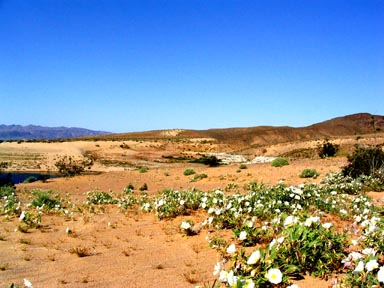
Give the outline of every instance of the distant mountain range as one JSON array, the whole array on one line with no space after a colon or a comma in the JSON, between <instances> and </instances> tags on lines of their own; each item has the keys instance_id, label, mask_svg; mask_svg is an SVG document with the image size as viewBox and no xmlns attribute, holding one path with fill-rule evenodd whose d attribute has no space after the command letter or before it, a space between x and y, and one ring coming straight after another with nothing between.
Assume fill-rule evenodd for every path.
<instances>
[{"instance_id":1,"label":"distant mountain range","mask_svg":"<svg viewBox=\"0 0 384 288\"><path fill-rule=\"evenodd\" d=\"M31 125L26 126L16 125L0 125L0 140L40 140L45 139L49 140L66 139L82 137L89 136L96 136L109 134L111 132L89 130L89 129L70 127L72 128L62 127L47 127Z\"/></svg>"},{"instance_id":2,"label":"distant mountain range","mask_svg":"<svg viewBox=\"0 0 384 288\"><path fill-rule=\"evenodd\" d=\"M235 128L209 129L207 130L187 130L183 129L167 130L160 130L137 132L113 134L105 131L96 131L80 128L52 127L54 128L30 125L29 126L11 125L0 125L0 140L62 139L78 138L81 139L117 140L142 139L205 138L215 139L218 143L226 143L231 145L248 146L256 146L294 141L299 141L317 139L323 139L328 137L355 136L377 133L384 133L384 116L374 115L367 113L359 113L335 118L304 127L274 126L262 126Z\"/></svg>"}]
</instances>

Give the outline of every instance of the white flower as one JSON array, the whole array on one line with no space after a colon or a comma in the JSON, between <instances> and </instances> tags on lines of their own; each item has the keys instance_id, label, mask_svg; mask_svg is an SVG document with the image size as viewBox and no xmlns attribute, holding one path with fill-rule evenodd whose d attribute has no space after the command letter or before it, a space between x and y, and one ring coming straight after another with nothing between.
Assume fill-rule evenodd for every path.
<instances>
[{"instance_id":1,"label":"white flower","mask_svg":"<svg viewBox=\"0 0 384 288\"><path fill-rule=\"evenodd\" d=\"M363 258L362 254L361 254L358 252L351 252L350 255L351 256L353 260L355 260Z\"/></svg>"},{"instance_id":2,"label":"white flower","mask_svg":"<svg viewBox=\"0 0 384 288\"><path fill-rule=\"evenodd\" d=\"M311 217L307 218L304 225L307 227L313 226L311 225L314 223L318 223L320 222L320 218L317 216L313 217L315 216L309 216Z\"/></svg>"},{"instance_id":3,"label":"white flower","mask_svg":"<svg viewBox=\"0 0 384 288\"><path fill-rule=\"evenodd\" d=\"M242 241L246 240L247 234L247 232L245 231L241 231L243 232L240 232L239 236L239 240Z\"/></svg>"},{"instance_id":4,"label":"white flower","mask_svg":"<svg viewBox=\"0 0 384 288\"><path fill-rule=\"evenodd\" d=\"M221 267L220 262L217 262L214 267L214 270L213 275L215 275L219 274L220 270Z\"/></svg>"},{"instance_id":5,"label":"white flower","mask_svg":"<svg viewBox=\"0 0 384 288\"><path fill-rule=\"evenodd\" d=\"M370 272L375 269L378 268L378 264L377 260L373 259L375 260L371 260L367 262L365 267L368 272Z\"/></svg>"},{"instance_id":6,"label":"white flower","mask_svg":"<svg viewBox=\"0 0 384 288\"><path fill-rule=\"evenodd\" d=\"M359 273L363 271L364 269L364 265L363 261L359 261L358 265L356 267L353 272L354 273Z\"/></svg>"},{"instance_id":7,"label":"white flower","mask_svg":"<svg viewBox=\"0 0 384 288\"><path fill-rule=\"evenodd\" d=\"M23 221L26 215L26 212L24 211L23 210L19 218L20 223L22 221Z\"/></svg>"},{"instance_id":8,"label":"white flower","mask_svg":"<svg viewBox=\"0 0 384 288\"><path fill-rule=\"evenodd\" d=\"M373 248L366 248L362 250L362 253L365 255L370 255L375 256L376 252Z\"/></svg>"},{"instance_id":9,"label":"white flower","mask_svg":"<svg viewBox=\"0 0 384 288\"><path fill-rule=\"evenodd\" d=\"M223 282L227 282L228 278L228 272L224 270L221 270L219 276L219 281Z\"/></svg>"},{"instance_id":10,"label":"white flower","mask_svg":"<svg viewBox=\"0 0 384 288\"><path fill-rule=\"evenodd\" d=\"M297 224L298 218L296 217L291 215L287 217L284 222L284 226L287 227L293 226L296 222Z\"/></svg>"},{"instance_id":11,"label":"white flower","mask_svg":"<svg viewBox=\"0 0 384 288\"><path fill-rule=\"evenodd\" d=\"M236 285L237 281L237 277L234 274L233 270L232 270L228 273L227 280L227 281L231 288L232 287L237 287L233 285Z\"/></svg>"},{"instance_id":12,"label":"white flower","mask_svg":"<svg viewBox=\"0 0 384 288\"><path fill-rule=\"evenodd\" d=\"M229 245L227 249L226 248L226 252L229 254L232 254L236 252L236 248L235 244L230 244L232 245Z\"/></svg>"},{"instance_id":13,"label":"white flower","mask_svg":"<svg viewBox=\"0 0 384 288\"><path fill-rule=\"evenodd\" d=\"M185 203L185 200L180 200L180 202L179 202L182 207Z\"/></svg>"},{"instance_id":14,"label":"white flower","mask_svg":"<svg viewBox=\"0 0 384 288\"><path fill-rule=\"evenodd\" d=\"M382 268L381 266L377 274L378 278L379 283L380 282L384 282L384 265Z\"/></svg>"},{"instance_id":15,"label":"white flower","mask_svg":"<svg viewBox=\"0 0 384 288\"><path fill-rule=\"evenodd\" d=\"M256 264L260 259L260 251L258 250L256 251L254 251L250 256L247 261L247 264L250 265Z\"/></svg>"},{"instance_id":16,"label":"white flower","mask_svg":"<svg viewBox=\"0 0 384 288\"><path fill-rule=\"evenodd\" d=\"M269 249L273 249L271 248L278 242L276 241L278 240L274 239L270 242L269 247Z\"/></svg>"},{"instance_id":17,"label":"white flower","mask_svg":"<svg viewBox=\"0 0 384 288\"><path fill-rule=\"evenodd\" d=\"M277 268L273 268L269 269L266 275L267 280L273 284L277 284L281 283L282 279L282 275L281 271Z\"/></svg>"},{"instance_id":18,"label":"white flower","mask_svg":"<svg viewBox=\"0 0 384 288\"><path fill-rule=\"evenodd\" d=\"M242 286L244 288L254 288L255 286L255 284L252 279L249 279L245 280L245 281Z\"/></svg>"},{"instance_id":19,"label":"white flower","mask_svg":"<svg viewBox=\"0 0 384 288\"><path fill-rule=\"evenodd\" d=\"M252 228L253 226L253 222L251 221L246 221L245 224L247 227Z\"/></svg>"},{"instance_id":20,"label":"white flower","mask_svg":"<svg viewBox=\"0 0 384 288\"><path fill-rule=\"evenodd\" d=\"M24 279L24 286L28 288L33 288L33 286L31 282L27 279Z\"/></svg>"},{"instance_id":21,"label":"white flower","mask_svg":"<svg viewBox=\"0 0 384 288\"><path fill-rule=\"evenodd\" d=\"M348 215L346 214L348 214L346 210L344 209L340 209L339 213L340 212L342 214Z\"/></svg>"},{"instance_id":22,"label":"white flower","mask_svg":"<svg viewBox=\"0 0 384 288\"><path fill-rule=\"evenodd\" d=\"M191 227L190 223L185 221L184 220L181 224L180 228L186 230L190 229Z\"/></svg>"},{"instance_id":23,"label":"white flower","mask_svg":"<svg viewBox=\"0 0 384 288\"><path fill-rule=\"evenodd\" d=\"M329 223L324 223L322 226L323 228L328 229L332 227L333 225L334 224L327 222Z\"/></svg>"}]
</instances>

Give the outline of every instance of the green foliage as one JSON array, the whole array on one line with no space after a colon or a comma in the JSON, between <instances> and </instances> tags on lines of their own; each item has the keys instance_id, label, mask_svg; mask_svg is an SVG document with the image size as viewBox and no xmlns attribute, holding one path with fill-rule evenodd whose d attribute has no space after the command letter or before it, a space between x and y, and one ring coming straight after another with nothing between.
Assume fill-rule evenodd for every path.
<instances>
[{"instance_id":1,"label":"green foliage","mask_svg":"<svg viewBox=\"0 0 384 288\"><path fill-rule=\"evenodd\" d=\"M20 232L27 233L29 229L32 229L39 228L41 223L41 215L38 213L37 213L22 211L22 212L19 218L20 223L18 227L18 229Z\"/></svg>"},{"instance_id":2,"label":"green foliage","mask_svg":"<svg viewBox=\"0 0 384 288\"><path fill-rule=\"evenodd\" d=\"M192 175L196 173L194 169L190 168L188 168L184 170L183 174L186 176Z\"/></svg>"},{"instance_id":3,"label":"green foliage","mask_svg":"<svg viewBox=\"0 0 384 288\"><path fill-rule=\"evenodd\" d=\"M195 190L181 191L166 189L162 191L160 196L155 198L154 201L155 210L157 215L160 219L167 218L172 218L181 215L188 215L191 210L197 210L200 206L201 198L203 193L199 191Z\"/></svg>"},{"instance_id":4,"label":"green foliage","mask_svg":"<svg viewBox=\"0 0 384 288\"><path fill-rule=\"evenodd\" d=\"M323 143L323 144L318 146L317 151L318 149L318 155L322 158L332 157L335 156L339 149L339 145L328 142L330 141L326 139Z\"/></svg>"},{"instance_id":5,"label":"green foliage","mask_svg":"<svg viewBox=\"0 0 384 288\"><path fill-rule=\"evenodd\" d=\"M287 165L289 165L289 161L285 158L281 157L279 157L275 159L271 162L271 165L274 167L281 167Z\"/></svg>"},{"instance_id":6,"label":"green foliage","mask_svg":"<svg viewBox=\"0 0 384 288\"><path fill-rule=\"evenodd\" d=\"M31 206L40 209L49 210L54 209L58 209L62 207L61 201L59 195L55 195L55 196L52 195L53 191L34 190L31 192L34 197L34 198L31 203Z\"/></svg>"},{"instance_id":7,"label":"green foliage","mask_svg":"<svg viewBox=\"0 0 384 288\"><path fill-rule=\"evenodd\" d=\"M114 194L112 190L108 193L103 191L95 190L93 191L91 191L87 192L87 199L86 204L116 204L118 203L118 199L114 198L113 195Z\"/></svg>"},{"instance_id":8,"label":"green foliage","mask_svg":"<svg viewBox=\"0 0 384 288\"><path fill-rule=\"evenodd\" d=\"M16 194L15 188L11 186L0 186L0 213L3 214L10 216L15 215L19 213L20 205L20 203L18 198Z\"/></svg>"},{"instance_id":9,"label":"green foliage","mask_svg":"<svg viewBox=\"0 0 384 288\"><path fill-rule=\"evenodd\" d=\"M239 169L247 169L247 165L243 163L239 165Z\"/></svg>"},{"instance_id":10,"label":"green foliage","mask_svg":"<svg viewBox=\"0 0 384 288\"><path fill-rule=\"evenodd\" d=\"M125 187L123 192L126 194L132 194L135 188L134 188L133 184L130 183Z\"/></svg>"},{"instance_id":11,"label":"green foliage","mask_svg":"<svg viewBox=\"0 0 384 288\"><path fill-rule=\"evenodd\" d=\"M90 157L84 157L84 158L80 160L76 160L70 156L64 156L64 157L57 161L55 164L60 174L61 174L66 177L70 177L82 174L85 170L86 168L90 169L94 163L94 159Z\"/></svg>"},{"instance_id":12,"label":"green foliage","mask_svg":"<svg viewBox=\"0 0 384 288\"><path fill-rule=\"evenodd\" d=\"M147 166L143 166L139 168L139 172L142 173L146 173L148 171L148 167Z\"/></svg>"},{"instance_id":13,"label":"green foliage","mask_svg":"<svg viewBox=\"0 0 384 288\"><path fill-rule=\"evenodd\" d=\"M384 153L381 146L369 147L357 146L352 154L347 156L349 164L342 169L344 176L350 176L356 178L362 175L378 177L384 183Z\"/></svg>"},{"instance_id":14,"label":"green foliage","mask_svg":"<svg viewBox=\"0 0 384 288\"><path fill-rule=\"evenodd\" d=\"M194 177L189 181L191 182L195 182L208 177L208 175L204 173L200 174L195 174Z\"/></svg>"},{"instance_id":15,"label":"green foliage","mask_svg":"<svg viewBox=\"0 0 384 288\"><path fill-rule=\"evenodd\" d=\"M342 265L341 260L345 257L344 248L347 244L347 238L345 234L336 233L332 227L328 229L324 228L320 223L313 223L309 226L303 225L294 225L283 230L282 237L284 237L284 241L279 245L277 245L276 262L281 266L285 264L294 265L304 276L307 272L314 276L323 278L333 272L340 270ZM295 254L291 252L295 250Z\"/></svg>"},{"instance_id":16,"label":"green foliage","mask_svg":"<svg viewBox=\"0 0 384 288\"><path fill-rule=\"evenodd\" d=\"M320 175L319 174L315 169L305 169L301 172L300 177L301 178L316 178Z\"/></svg>"}]
</instances>

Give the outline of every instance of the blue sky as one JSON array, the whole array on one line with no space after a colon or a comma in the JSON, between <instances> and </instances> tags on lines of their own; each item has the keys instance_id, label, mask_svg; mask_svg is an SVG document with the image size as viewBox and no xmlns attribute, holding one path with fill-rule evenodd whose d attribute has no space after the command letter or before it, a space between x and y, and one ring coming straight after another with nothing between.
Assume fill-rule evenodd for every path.
<instances>
[{"instance_id":1,"label":"blue sky","mask_svg":"<svg viewBox=\"0 0 384 288\"><path fill-rule=\"evenodd\" d=\"M151 0L0 0L0 124L10 124L79 127L116 132L123 132L178 128L199 129L268 125L301 127L336 117L361 112L384 115L384 0L359 0Z\"/></svg>"}]
</instances>

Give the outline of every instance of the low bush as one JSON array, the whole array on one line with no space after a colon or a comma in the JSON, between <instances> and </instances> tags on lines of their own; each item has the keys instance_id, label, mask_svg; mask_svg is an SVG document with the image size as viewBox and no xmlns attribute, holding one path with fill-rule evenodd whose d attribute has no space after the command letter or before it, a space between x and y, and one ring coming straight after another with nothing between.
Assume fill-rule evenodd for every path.
<instances>
[{"instance_id":1,"label":"low bush","mask_svg":"<svg viewBox=\"0 0 384 288\"><path fill-rule=\"evenodd\" d=\"M301 178L316 178L320 175L319 174L315 169L305 169L301 172L300 177Z\"/></svg>"},{"instance_id":2,"label":"low bush","mask_svg":"<svg viewBox=\"0 0 384 288\"><path fill-rule=\"evenodd\" d=\"M54 164L57 168L59 173L66 177L70 177L81 174L85 171L86 168L89 169L91 168L94 162L93 158L89 157L85 157L82 159L77 160L73 158L70 156L65 156L59 160Z\"/></svg>"},{"instance_id":3,"label":"low bush","mask_svg":"<svg viewBox=\"0 0 384 288\"><path fill-rule=\"evenodd\" d=\"M325 140L322 145L319 145L317 149L318 149L318 155L322 158L332 157L335 156L339 149L339 145L335 144L332 143L327 140Z\"/></svg>"},{"instance_id":4,"label":"low bush","mask_svg":"<svg viewBox=\"0 0 384 288\"><path fill-rule=\"evenodd\" d=\"M222 163L221 159L219 159L215 156L214 155L210 156L203 155L201 158L190 161L193 163L198 163L207 165L211 167L216 167L221 165Z\"/></svg>"},{"instance_id":5,"label":"low bush","mask_svg":"<svg viewBox=\"0 0 384 288\"><path fill-rule=\"evenodd\" d=\"M289 165L289 161L285 158L279 157L275 159L271 162L271 165L274 167L280 167L284 166Z\"/></svg>"},{"instance_id":6,"label":"low bush","mask_svg":"<svg viewBox=\"0 0 384 288\"><path fill-rule=\"evenodd\" d=\"M194 169L190 168L188 168L184 170L183 174L186 176L192 175L196 173Z\"/></svg>"},{"instance_id":7,"label":"low bush","mask_svg":"<svg viewBox=\"0 0 384 288\"><path fill-rule=\"evenodd\" d=\"M41 209L50 210L56 208L60 208L61 206L61 202L58 195L54 196L52 195L52 191L34 190L33 189L32 194L35 198L31 201L31 206L34 207Z\"/></svg>"},{"instance_id":8,"label":"low bush","mask_svg":"<svg viewBox=\"0 0 384 288\"><path fill-rule=\"evenodd\" d=\"M142 173L146 173L148 171L148 167L147 166L143 166L139 168L139 172Z\"/></svg>"},{"instance_id":9,"label":"low bush","mask_svg":"<svg viewBox=\"0 0 384 288\"><path fill-rule=\"evenodd\" d=\"M190 181L191 182L195 182L208 177L208 175L204 173L200 174L196 174Z\"/></svg>"},{"instance_id":10,"label":"low bush","mask_svg":"<svg viewBox=\"0 0 384 288\"><path fill-rule=\"evenodd\" d=\"M342 169L344 176L349 176L353 178L357 178L362 175L369 176L378 177L384 183L384 153L382 149L381 145L372 147L356 146L355 150L352 154L347 156L349 164Z\"/></svg>"}]
</instances>

